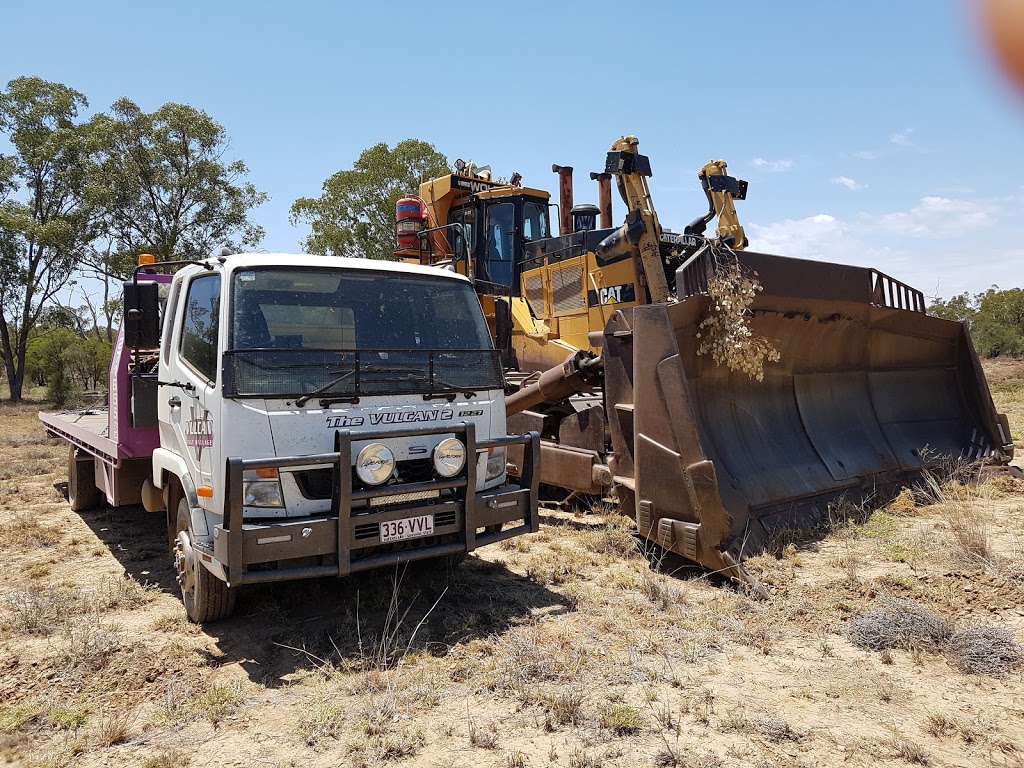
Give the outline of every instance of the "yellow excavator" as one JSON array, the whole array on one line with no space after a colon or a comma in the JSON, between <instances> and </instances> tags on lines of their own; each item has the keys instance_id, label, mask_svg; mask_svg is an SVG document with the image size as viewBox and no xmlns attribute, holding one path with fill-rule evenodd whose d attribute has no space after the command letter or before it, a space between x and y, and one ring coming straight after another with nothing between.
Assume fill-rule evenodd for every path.
<instances>
[{"instance_id":1,"label":"yellow excavator","mask_svg":"<svg viewBox=\"0 0 1024 768\"><path fill-rule=\"evenodd\" d=\"M515 391L506 400L510 431L538 430L542 435L542 482L575 492L613 499L636 522L639 533L665 549L737 579L745 579L743 559L762 550L778 528L815 526L838 500L880 499L912 480L928 465L957 460L1009 463L1014 451L1006 416L997 413L967 330L962 324L927 315L922 293L874 269L750 252L733 203L746 197L747 183L729 175L724 161L708 162L698 174L709 209L678 234L662 229L647 186L652 167L631 135L612 144L603 173L596 173L600 206L573 205L572 168L552 166L559 177L559 235L549 233L549 193L522 185L517 173L508 183L491 180L490 171L459 162L453 174L421 184L419 194L398 202L398 257L457 270L473 278ZM613 178L628 211L621 226L611 226L611 186ZM704 233L714 218L719 221L713 238Z\"/></svg>"}]
</instances>

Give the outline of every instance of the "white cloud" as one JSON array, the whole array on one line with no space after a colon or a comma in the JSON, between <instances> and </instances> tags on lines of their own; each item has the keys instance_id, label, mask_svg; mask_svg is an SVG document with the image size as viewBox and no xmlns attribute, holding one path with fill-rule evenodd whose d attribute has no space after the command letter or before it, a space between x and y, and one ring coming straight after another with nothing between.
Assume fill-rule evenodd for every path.
<instances>
[{"instance_id":1,"label":"white cloud","mask_svg":"<svg viewBox=\"0 0 1024 768\"><path fill-rule=\"evenodd\" d=\"M886 214L876 219L876 228L886 232L917 237L950 237L986 229L993 226L1000 207L994 201L986 200L976 201L960 200L936 196L926 196L913 209Z\"/></svg>"},{"instance_id":2,"label":"white cloud","mask_svg":"<svg viewBox=\"0 0 1024 768\"><path fill-rule=\"evenodd\" d=\"M930 195L908 210L879 215L863 213L846 219L824 213L797 220L785 220L763 225L752 223L746 225L751 250L801 258L874 268L923 291L929 296L937 294L947 297L965 291L978 292L995 283L1004 288L1023 286L1019 268L1024 248L1005 246L1015 236L1005 228L1014 226L1015 217L1007 214L1012 206L1006 199L957 199ZM1015 241L1024 241L1024 231Z\"/></svg>"},{"instance_id":3,"label":"white cloud","mask_svg":"<svg viewBox=\"0 0 1024 768\"><path fill-rule=\"evenodd\" d=\"M753 159L752 163L755 167L764 169L773 172L786 172L792 170L795 166L794 161L786 159L780 160L768 160L762 157L758 157Z\"/></svg>"},{"instance_id":4,"label":"white cloud","mask_svg":"<svg viewBox=\"0 0 1024 768\"><path fill-rule=\"evenodd\" d=\"M846 239L847 235L844 223L829 214L822 213L799 220L785 220L767 225L750 224L746 228L752 250L801 258L821 259L831 256L835 244Z\"/></svg>"},{"instance_id":5,"label":"white cloud","mask_svg":"<svg viewBox=\"0 0 1024 768\"><path fill-rule=\"evenodd\" d=\"M890 143L900 146L913 146L913 142L910 137L914 130L913 128L908 128L892 134L889 139Z\"/></svg>"},{"instance_id":6,"label":"white cloud","mask_svg":"<svg viewBox=\"0 0 1024 768\"><path fill-rule=\"evenodd\" d=\"M861 150L853 153L853 156L859 159L866 160L872 160L877 159L878 153L874 151L870 150Z\"/></svg>"},{"instance_id":7,"label":"white cloud","mask_svg":"<svg viewBox=\"0 0 1024 768\"><path fill-rule=\"evenodd\" d=\"M863 189L867 187L867 185L858 182L846 176L841 176L831 179L832 183L842 186L854 191Z\"/></svg>"}]
</instances>

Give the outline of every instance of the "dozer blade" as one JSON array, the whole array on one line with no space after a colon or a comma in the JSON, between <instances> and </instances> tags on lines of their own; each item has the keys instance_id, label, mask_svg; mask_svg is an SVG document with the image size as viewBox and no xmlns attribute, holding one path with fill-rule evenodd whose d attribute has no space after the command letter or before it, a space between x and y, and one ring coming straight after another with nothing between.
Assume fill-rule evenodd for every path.
<instances>
[{"instance_id":1,"label":"dozer blade","mask_svg":"<svg viewBox=\"0 0 1024 768\"><path fill-rule=\"evenodd\" d=\"M757 272L764 290L751 306L753 331L771 341L781 353L780 362L765 362L763 381L753 380L697 353L699 324L708 315L707 262L701 259L680 269L675 278L681 300L674 304L652 304L614 313L604 331L605 394L614 455L613 474L624 511L635 515L640 533L673 552L741 579L743 558L761 552L777 527L815 527L836 499L879 501L934 461L987 458L1006 462L1012 457L1012 441L1005 416L996 413L977 355L962 324L925 315L922 294L874 270L745 252L737 254L743 267Z\"/></svg>"}]
</instances>

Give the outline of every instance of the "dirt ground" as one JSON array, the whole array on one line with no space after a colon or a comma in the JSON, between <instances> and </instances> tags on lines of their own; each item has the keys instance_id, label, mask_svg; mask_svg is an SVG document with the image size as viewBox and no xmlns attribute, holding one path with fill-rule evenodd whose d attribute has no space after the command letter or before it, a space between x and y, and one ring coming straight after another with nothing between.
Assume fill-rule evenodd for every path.
<instances>
[{"instance_id":1,"label":"dirt ground","mask_svg":"<svg viewBox=\"0 0 1024 768\"><path fill-rule=\"evenodd\" d=\"M885 509L839 509L827 531L787 542L751 563L771 597L757 600L728 582L637 553L627 520L576 509L546 513L540 533L483 549L450 574L418 569L245 589L233 618L201 629L185 621L164 539L164 520L137 507L73 514L64 497L66 445L46 438L31 406L0 406L0 548L8 575L0 589L0 764L27 766L441 766L569 767L680 766L691 768L850 765L1014 766L1024 764L1024 690L1018 645L957 645L981 626L983 638L1024 641L1024 483L1003 476L980 485L903 496ZM987 365L994 396L1018 436L1024 435L1024 362ZM902 610L908 632L898 636L875 631ZM967 671L971 659L987 668L978 674Z\"/></svg>"}]
</instances>

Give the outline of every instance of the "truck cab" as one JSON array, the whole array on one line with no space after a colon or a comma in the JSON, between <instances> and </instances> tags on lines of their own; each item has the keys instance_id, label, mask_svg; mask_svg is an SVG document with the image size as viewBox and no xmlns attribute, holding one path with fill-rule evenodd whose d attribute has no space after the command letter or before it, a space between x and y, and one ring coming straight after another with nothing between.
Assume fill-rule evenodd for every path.
<instances>
[{"instance_id":1,"label":"truck cab","mask_svg":"<svg viewBox=\"0 0 1024 768\"><path fill-rule=\"evenodd\" d=\"M112 378L111 403L130 394L133 427L153 423L152 474L139 493L146 509L167 511L169 535L188 616L199 623L229 614L239 585L350 573L417 560L455 564L477 547L538 529L535 463L540 455L537 436L506 436L503 373L476 295L468 278L439 268L359 259L285 254L235 254L186 265L171 280L139 270L125 290L124 355L114 356L127 375ZM522 479L512 484L506 470L509 446L523 446L521 463ZM104 460L85 440L73 440L72 456ZM59 419L45 416L51 431L69 438Z\"/></svg>"}]
</instances>

